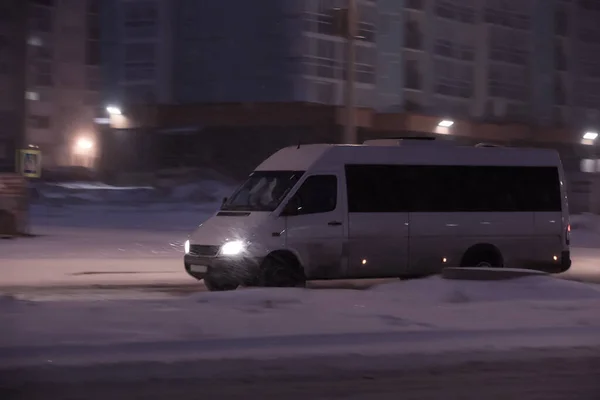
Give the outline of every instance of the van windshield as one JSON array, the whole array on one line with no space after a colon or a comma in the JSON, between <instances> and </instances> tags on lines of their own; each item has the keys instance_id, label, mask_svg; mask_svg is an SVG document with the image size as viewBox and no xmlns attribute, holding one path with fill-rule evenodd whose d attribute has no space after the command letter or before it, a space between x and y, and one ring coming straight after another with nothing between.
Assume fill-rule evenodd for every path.
<instances>
[{"instance_id":1,"label":"van windshield","mask_svg":"<svg viewBox=\"0 0 600 400\"><path fill-rule=\"evenodd\" d=\"M257 171L252 173L249 177L222 206L221 210L230 211L274 211L288 193L294 186L305 172L303 171Z\"/></svg>"}]
</instances>

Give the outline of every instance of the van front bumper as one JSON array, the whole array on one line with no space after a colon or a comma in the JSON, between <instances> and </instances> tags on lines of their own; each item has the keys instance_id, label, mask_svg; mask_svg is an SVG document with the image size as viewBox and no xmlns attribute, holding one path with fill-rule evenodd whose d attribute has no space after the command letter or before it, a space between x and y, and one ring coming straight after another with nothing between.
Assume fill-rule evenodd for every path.
<instances>
[{"instance_id":1,"label":"van front bumper","mask_svg":"<svg viewBox=\"0 0 600 400\"><path fill-rule=\"evenodd\" d=\"M191 276L199 280L203 279L207 276L216 279L237 282L241 284L253 281L256 278L262 259L257 257L232 257L218 256L214 257L206 256L201 256L186 254L184 257L184 264L186 272Z\"/></svg>"}]
</instances>

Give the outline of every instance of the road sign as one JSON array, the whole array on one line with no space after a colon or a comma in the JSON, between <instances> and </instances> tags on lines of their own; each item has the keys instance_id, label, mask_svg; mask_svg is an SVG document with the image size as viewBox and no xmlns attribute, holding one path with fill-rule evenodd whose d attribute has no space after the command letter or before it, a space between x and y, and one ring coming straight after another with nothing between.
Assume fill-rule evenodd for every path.
<instances>
[{"instance_id":1,"label":"road sign","mask_svg":"<svg viewBox=\"0 0 600 400\"><path fill-rule=\"evenodd\" d=\"M22 176L32 178L37 178L41 177L41 171L42 167L41 162L42 155L40 150L24 149L19 150L18 165L18 170Z\"/></svg>"}]
</instances>

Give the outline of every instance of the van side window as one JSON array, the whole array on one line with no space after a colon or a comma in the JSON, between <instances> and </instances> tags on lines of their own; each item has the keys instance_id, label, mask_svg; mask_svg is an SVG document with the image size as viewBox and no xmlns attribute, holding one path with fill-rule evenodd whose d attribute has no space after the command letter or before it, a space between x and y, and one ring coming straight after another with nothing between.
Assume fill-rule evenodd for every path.
<instances>
[{"instance_id":1,"label":"van side window","mask_svg":"<svg viewBox=\"0 0 600 400\"><path fill-rule=\"evenodd\" d=\"M402 166L388 165L345 165L348 196L348 211L358 213L381 212L386 213L401 212L405 212L409 211L410 191L408 170Z\"/></svg>"},{"instance_id":2,"label":"van side window","mask_svg":"<svg viewBox=\"0 0 600 400\"><path fill-rule=\"evenodd\" d=\"M307 178L297 192L294 197L298 199L300 204L299 215L322 213L333 211L337 205L337 177L334 175L315 175Z\"/></svg>"},{"instance_id":3,"label":"van side window","mask_svg":"<svg viewBox=\"0 0 600 400\"><path fill-rule=\"evenodd\" d=\"M548 212L560 211L562 207L559 176L557 167L471 166L420 165L354 165L345 165L348 196L348 211L352 213L381 212Z\"/></svg>"}]
</instances>

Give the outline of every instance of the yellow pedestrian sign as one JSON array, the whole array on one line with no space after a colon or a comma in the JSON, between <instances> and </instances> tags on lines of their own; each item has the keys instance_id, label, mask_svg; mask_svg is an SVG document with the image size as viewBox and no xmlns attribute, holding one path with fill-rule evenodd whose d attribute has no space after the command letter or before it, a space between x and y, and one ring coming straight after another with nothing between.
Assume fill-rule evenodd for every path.
<instances>
[{"instance_id":1,"label":"yellow pedestrian sign","mask_svg":"<svg viewBox=\"0 0 600 400\"><path fill-rule=\"evenodd\" d=\"M41 159L42 155L40 150L24 149L19 151L19 167L18 169L22 176L32 178L37 178L41 177L41 168L42 170Z\"/></svg>"}]
</instances>

